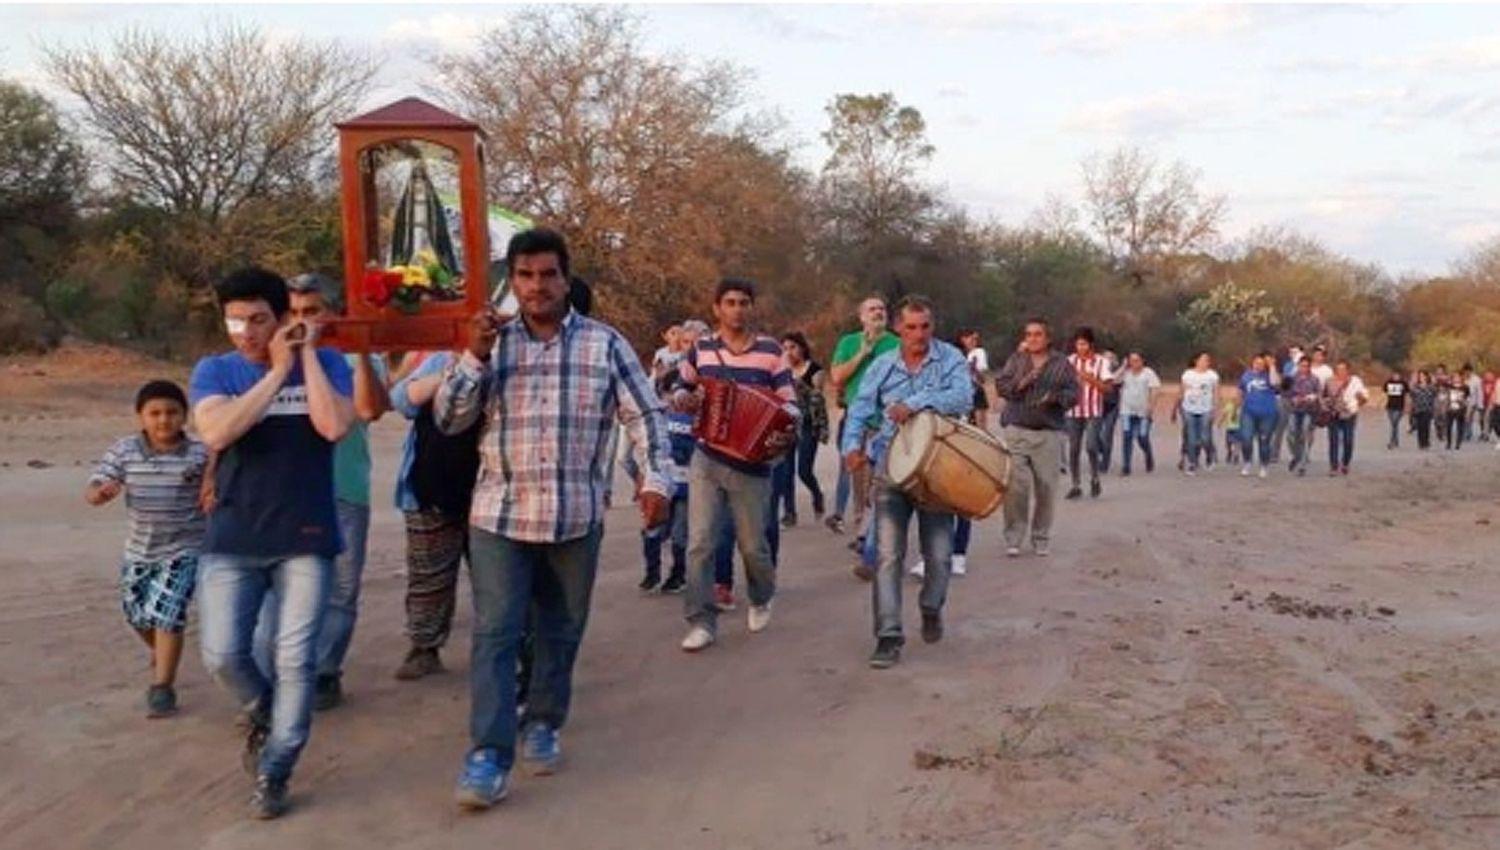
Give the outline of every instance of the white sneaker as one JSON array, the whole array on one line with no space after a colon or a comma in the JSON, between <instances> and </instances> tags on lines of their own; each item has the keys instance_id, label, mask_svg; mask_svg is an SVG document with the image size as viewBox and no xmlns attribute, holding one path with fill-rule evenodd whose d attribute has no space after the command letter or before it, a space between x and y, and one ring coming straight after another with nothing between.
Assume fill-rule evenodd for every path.
<instances>
[{"instance_id":1,"label":"white sneaker","mask_svg":"<svg viewBox=\"0 0 1500 850\"><path fill-rule=\"evenodd\" d=\"M966 575L967 571L966 566L966 555L953 555L951 563L951 574L958 576Z\"/></svg>"},{"instance_id":2,"label":"white sneaker","mask_svg":"<svg viewBox=\"0 0 1500 850\"><path fill-rule=\"evenodd\" d=\"M914 578L919 579L925 577L925 562L923 558L918 558L909 570L909 575Z\"/></svg>"},{"instance_id":3,"label":"white sneaker","mask_svg":"<svg viewBox=\"0 0 1500 850\"><path fill-rule=\"evenodd\" d=\"M768 601L767 605L760 606L751 604L748 609L747 624L750 633L759 633L766 629L771 620L771 605Z\"/></svg>"},{"instance_id":4,"label":"white sneaker","mask_svg":"<svg viewBox=\"0 0 1500 850\"><path fill-rule=\"evenodd\" d=\"M1018 546L1009 546L1006 550L1007 557L1016 558L1021 555L1021 548Z\"/></svg>"},{"instance_id":5,"label":"white sneaker","mask_svg":"<svg viewBox=\"0 0 1500 850\"><path fill-rule=\"evenodd\" d=\"M1268 477L1268 470L1266 466L1262 465L1259 469L1258 476L1259 478L1264 479Z\"/></svg>"},{"instance_id":6,"label":"white sneaker","mask_svg":"<svg viewBox=\"0 0 1500 850\"><path fill-rule=\"evenodd\" d=\"M1050 552L1048 543L1034 543L1034 552L1036 556L1044 558L1049 556Z\"/></svg>"},{"instance_id":7,"label":"white sneaker","mask_svg":"<svg viewBox=\"0 0 1500 850\"><path fill-rule=\"evenodd\" d=\"M682 650L688 652L698 652L713 644L715 640L714 634L707 628L701 625L693 625L681 644Z\"/></svg>"},{"instance_id":8,"label":"white sneaker","mask_svg":"<svg viewBox=\"0 0 1500 850\"><path fill-rule=\"evenodd\" d=\"M1251 474L1251 464L1243 464L1240 474L1243 477L1249 477Z\"/></svg>"}]
</instances>

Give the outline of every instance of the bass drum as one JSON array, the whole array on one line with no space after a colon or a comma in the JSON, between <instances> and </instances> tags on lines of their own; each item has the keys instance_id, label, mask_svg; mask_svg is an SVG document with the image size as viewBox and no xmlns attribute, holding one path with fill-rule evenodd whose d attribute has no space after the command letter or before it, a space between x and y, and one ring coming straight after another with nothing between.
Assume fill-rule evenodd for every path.
<instances>
[{"instance_id":1,"label":"bass drum","mask_svg":"<svg viewBox=\"0 0 1500 850\"><path fill-rule=\"evenodd\" d=\"M997 438L978 427L928 411L921 411L906 421L893 440L886 457L886 475L891 484L904 492L922 507L952 512L971 521L991 515L1004 500L1011 464L1009 452Z\"/></svg>"}]
</instances>

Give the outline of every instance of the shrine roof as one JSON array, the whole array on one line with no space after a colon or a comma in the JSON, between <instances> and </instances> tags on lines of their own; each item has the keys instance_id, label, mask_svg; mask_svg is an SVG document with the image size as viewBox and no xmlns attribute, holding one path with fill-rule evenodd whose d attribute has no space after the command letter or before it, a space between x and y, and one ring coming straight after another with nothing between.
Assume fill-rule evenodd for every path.
<instances>
[{"instance_id":1,"label":"shrine roof","mask_svg":"<svg viewBox=\"0 0 1500 850\"><path fill-rule=\"evenodd\" d=\"M405 127L480 131L481 127L472 121L445 110L417 97L408 97L361 115L335 124L340 129L387 129Z\"/></svg>"}]
</instances>

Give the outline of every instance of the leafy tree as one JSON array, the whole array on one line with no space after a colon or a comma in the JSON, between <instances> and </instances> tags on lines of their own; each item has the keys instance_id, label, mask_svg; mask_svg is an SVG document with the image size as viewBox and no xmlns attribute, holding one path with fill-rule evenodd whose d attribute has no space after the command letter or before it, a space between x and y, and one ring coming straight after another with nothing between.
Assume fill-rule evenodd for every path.
<instances>
[{"instance_id":1,"label":"leafy tree","mask_svg":"<svg viewBox=\"0 0 1500 850\"><path fill-rule=\"evenodd\" d=\"M80 193L88 181L88 167L80 146L52 103L38 93L13 82L0 79L0 256L6 257L0 273L0 298L25 300L5 310L7 328L0 332L0 350L41 345L57 333L44 309L47 282L64 261L73 237Z\"/></svg>"}]
</instances>

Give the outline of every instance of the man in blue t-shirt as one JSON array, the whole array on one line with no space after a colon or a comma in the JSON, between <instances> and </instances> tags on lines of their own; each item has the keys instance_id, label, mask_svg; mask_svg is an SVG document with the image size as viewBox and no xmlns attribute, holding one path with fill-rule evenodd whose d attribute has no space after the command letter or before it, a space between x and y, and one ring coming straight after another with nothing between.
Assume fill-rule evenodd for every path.
<instances>
[{"instance_id":1,"label":"man in blue t-shirt","mask_svg":"<svg viewBox=\"0 0 1500 850\"><path fill-rule=\"evenodd\" d=\"M330 349L316 349L317 323L287 320L289 297L284 279L264 269L248 268L230 274L216 287L225 327L236 350L199 360L189 384L194 420L204 442L218 454L215 475L216 506L210 516L200 562L199 595L202 655L210 674L241 703L249 720L244 765L257 779L250 812L257 818L277 818L285 809L288 778L309 735L314 691L315 653L334 560L341 548L333 478L333 448L355 421L351 371L342 356ZM274 680L267 680L252 658L252 637L263 598L274 589L278 601Z\"/></svg>"},{"instance_id":2,"label":"man in blue t-shirt","mask_svg":"<svg viewBox=\"0 0 1500 850\"><path fill-rule=\"evenodd\" d=\"M390 408L384 360L378 355L366 352L343 355L353 374L353 404L357 417L346 435L333 448L333 474L336 510L343 549L335 561L316 653L315 712L331 709L343 702L342 671L356 623L370 524L371 460L367 427ZM305 273L287 280L289 321L319 323L340 310L341 285L319 273ZM271 636L275 634L279 600L273 591L264 598L254 644L255 659L267 679L275 675Z\"/></svg>"}]
</instances>

